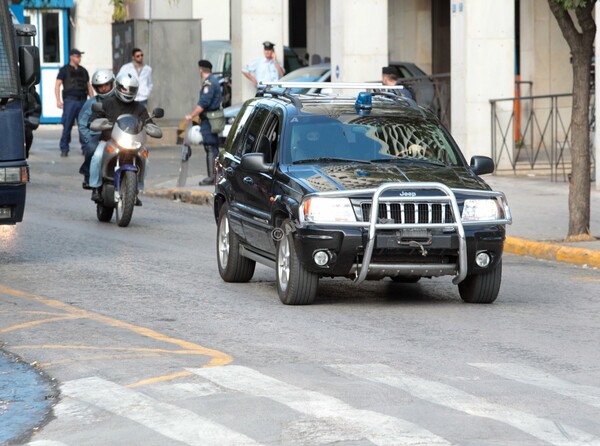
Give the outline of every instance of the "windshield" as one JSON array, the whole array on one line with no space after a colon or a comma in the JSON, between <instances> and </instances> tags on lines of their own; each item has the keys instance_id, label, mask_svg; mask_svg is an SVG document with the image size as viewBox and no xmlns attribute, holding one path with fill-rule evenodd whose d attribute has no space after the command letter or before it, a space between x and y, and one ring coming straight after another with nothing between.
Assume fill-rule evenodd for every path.
<instances>
[{"instance_id":1,"label":"windshield","mask_svg":"<svg viewBox=\"0 0 600 446\"><path fill-rule=\"evenodd\" d=\"M367 161L377 163L411 162L418 163L428 163L449 166L462 165L462 161L443 131L437 124L419 119L393 116L354 116L342 115L336 119L326 116L299 116L292 119L285 146L289 148L285 162L300 164L312 160L317 161L321 158L345 160Z\"/></svg>"},{"instance_id":2,"label":"windshield","mask_svg":"<svg viewBox=\"0 0 600 446\"><path fill-rule=\"evenodd\" d=\"M0 7L0 94L0 98L19 96L17 65L17 59L13 35L14 31L11 16L5 1Z\"/></svg>"},{"instance_id":3,"label":"windshield","mask_svg":"<svg viewBox=\"0 0 600 446\"><path fill-rule=\"evenodd\" d=\"M141 132L142 127L141 122L139 122L137 118L132 115L120 115L116 122L116 126L124 132L131 135L136 135Z\"/></svg>"}]
</instances>

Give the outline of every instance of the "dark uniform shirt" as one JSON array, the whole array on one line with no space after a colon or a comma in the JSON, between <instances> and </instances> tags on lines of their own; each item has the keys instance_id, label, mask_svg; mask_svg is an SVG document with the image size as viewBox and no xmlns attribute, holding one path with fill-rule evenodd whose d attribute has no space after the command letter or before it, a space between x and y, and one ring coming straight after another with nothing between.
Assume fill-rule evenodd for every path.
<instances>
[{"instance_id":1,"label":"dark uniform shirt","mask_svg":"<svg viewBox=\"0 0 600 446\"><path fill-rule=\"evenodd\" d=\"M144 122L149 118L149 115L146 108L143 104L133 101L128 103L121 101L116 95L112 95L104 99L103 103L103 110L100 112L93 112L89 122L91 122L95 119L100 118L105 118L112 123L115 123L119 116L125 114L131 114L138 118L139 121ZM111 129L103 131L100 139L104 141L110 139Z\"/></svg>"},{"instance_id":2,"label":"dark uniform shirt","mask_svg":"<svg viewBox=\"0 0 600 446\"><path fill-rule=\"evenodd\" d=\"M86 100L88 94L88 90L87 86L90 79L87 71L83 66L74 67L68 64L60 68L60 69L56 78L62 81L63 87L62 95L64 100L65 99Z\"/></svg>"},{"instance_id":3,"label":"dark uniform shirt","mask_svg":"<svg viewBox=\"0 0 600 446\"><path fill-rule=\"evenodd\" d=\"M200 114L201 124L201 129L204 145L218 145L218 135L211 132L210 124L207 118L205 112L218 110L221 105L221 89L215 76L211 73L204 81L201 88L199 98L197 105L203 107L204 111Z\"/></svg>"}]
</instances>

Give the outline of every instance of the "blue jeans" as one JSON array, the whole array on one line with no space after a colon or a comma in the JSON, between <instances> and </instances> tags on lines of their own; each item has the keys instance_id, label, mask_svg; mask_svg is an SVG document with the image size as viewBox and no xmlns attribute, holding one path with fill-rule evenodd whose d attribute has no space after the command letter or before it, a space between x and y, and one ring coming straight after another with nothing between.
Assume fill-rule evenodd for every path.
<instances>
[{"instance_id":1,"label":"blue jeans","mask_svg":"<svg viewBox=\"0 0 600 446\"><path fill-rule=\"evenodd\" d=\"M61 120L63 127L63 129L59 145L61 152L69 152L69 145L71 141L71 131L74 124L85 101L85 99L80 100L65 98L63 104L63 112ZM84 142L80 134L79 137L80 143L83 148Z\"/></svg>"},{"instance_id":2,"label":"blue jeans","mask_svg":"<svg viewBox=\"0 0 600 446\"><path fill-rule=\"evenodd\" d=\"M102 184L102 180L101 165L103 153L106 146L106 141L101 141L96 148L92 157L91 158L89 173L89 183L90 187L95 188L99 188ZM144 186L145 178L149 169L149 159L146 159L145 167L142 178L138 178L139 183L138 186L139 190L144 190Z\"/></svg>"}]
</instances>

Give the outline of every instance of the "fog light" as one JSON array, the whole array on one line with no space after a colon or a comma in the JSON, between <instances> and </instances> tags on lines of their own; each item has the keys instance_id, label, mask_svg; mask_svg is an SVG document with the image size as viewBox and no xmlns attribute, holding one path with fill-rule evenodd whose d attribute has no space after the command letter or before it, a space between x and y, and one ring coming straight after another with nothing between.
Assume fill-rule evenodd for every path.
<instances>
[{"instance_id":1,"label":"fog light","mask_svg":"<svg viewBox=\"0 0 600 446\"><path fill-rule=\"evenodd\" d=\"M329 261L329 254L325 251L318 251L313 254L313 259L316 265L321 266L325 266Z\"/></svg>"},{"instance_id":2,"label":"fog light","mask_svg":"<svg viewBox=\"0 0 600 446\"><path fill-rule=\"evenodd\" d=\"M0 219L10 219L12 215L10 207L0 207Z\"/></svg>"},{"instance_id":3,"label":"fog light","mask_svg":"<svg viewBox=\"0 0 600 446\"><path fill-rule=\"evenodd\" d=\"M490 265L491 259L490 255L486 252L481 252L479 253L478 253L475 260L477 265L478 266L484 268Z\"/></svg>"}]
</instances>

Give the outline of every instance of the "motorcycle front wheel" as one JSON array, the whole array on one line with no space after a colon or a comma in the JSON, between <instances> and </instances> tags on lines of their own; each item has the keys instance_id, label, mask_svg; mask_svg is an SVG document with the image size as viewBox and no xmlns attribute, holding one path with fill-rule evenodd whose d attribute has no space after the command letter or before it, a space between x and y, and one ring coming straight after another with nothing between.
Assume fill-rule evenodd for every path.
<instances>
[{"instance_id":1,"label":"motorcycle front wheel","mask_svg":"<svg viewBox=\"0 0 600 446\"><path fill-rule=\"evenodd\" d=\"M128 170L124 172L122 176L119 190L120 194L120 198L116 206L116 221L119 227L125 227L130 223L136 199L136 191L137 181L136 172Z\"/></svg>"}]
</instances>

